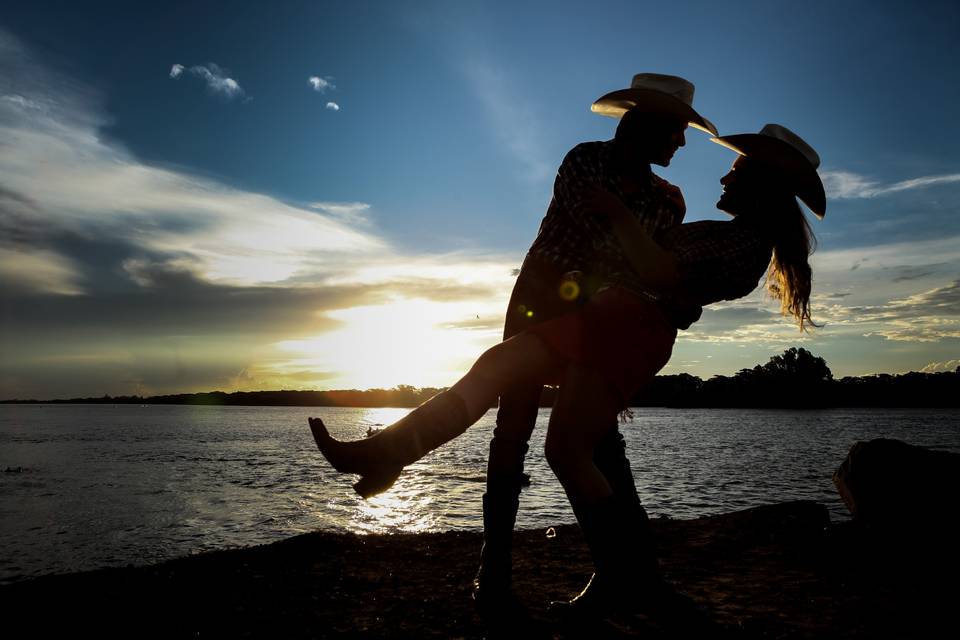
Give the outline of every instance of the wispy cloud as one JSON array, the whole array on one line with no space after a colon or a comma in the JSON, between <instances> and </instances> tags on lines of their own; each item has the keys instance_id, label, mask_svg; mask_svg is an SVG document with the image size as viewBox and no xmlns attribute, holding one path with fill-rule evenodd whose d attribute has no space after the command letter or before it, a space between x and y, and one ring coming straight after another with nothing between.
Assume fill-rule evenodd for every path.
<instances>
[{"instance_id":1,"label":"wispy cloud","mask_svg":"<svg viewBox=\"0 0 960 640\"><path fill-rule=\"evenodd\" d=\"M329 110L335 111L339 111L340 107L338 103L334 102L327 102L325 107Z\"/></svg>"},{"instance_id":2,"label":"wispy cloud","mask_svg":"<svg viewBox=\"0 0 960 640\"><path fill-rule=\"evenodd\" d=\"M324 93L328 90L335 90L336 86L332 82L333 78L329 76L324 77L316 76L310 76L308 82L314 90L320 93Z\"/></svg>"},{"instance_id":3,"label":"wispy cloud","mask_svg":"<svg viewBox=\"0 0 960 640\"><path fill-rule=\"evenodd\" d=\"M849 199L872 198L909 190L960 182L960 174L951 174L923 177L905 180L893 183L884 184L855 173L843 171L824 171L820 173L828 198L835 199Z\"/></svg>"},{"instance_id":4,"label":"wispy cloud","mask_svg":"<svg viewBox=\"0 0 960 640\"><path fill-rule=\"evenodd\" d=\"M465 74L474 92L488 113L495 133L525 169L527 178L531 180L544 180L553 176L555 162L547 159L543 143L541 121L528 102L521 99L522 92L517 82L510 77L505 67L499 67L490 62L475 58L464 65Z\"/></svg>"},{"instance_id":5,"label":"wispy cloud","mask_svg":"<svg viewBox=\"0 0 960 640\"><path fill-rule=\"evenodd\" d=\"M957 370L960 366L960 359L953 359L949 360L936 362L931 362L920 369L920 371L925 373L950 372Z\"/></svg>"},{"instance_id":6,"label":"wispy cloud","mask_svg":"<svg viewBox=\"0 0 960 640\"><path fill-rule=\"evenodd\" d=\"M320 211L330 216L351 224L369 225L370 221L367 216L371 208L368 203L358 202L314 202L309 204L310 208Z\"/></svg>"},{"instance_id":7,"label":"wispy cloud","mask_svg":"<svg viewBox=\"0 0 960 640\"><path fill-rule=\"evenodd\" d=\"M245 92L236 80L230 77L228 71L211 62L206 65L197 65L189 68L190 74L203 80L210 92L221 95L229 99L237 98L245 96ZM185 68L182 64L173 64L168 75L172 79L177 80L183 75Z\"/></svg>"}]
</instances>

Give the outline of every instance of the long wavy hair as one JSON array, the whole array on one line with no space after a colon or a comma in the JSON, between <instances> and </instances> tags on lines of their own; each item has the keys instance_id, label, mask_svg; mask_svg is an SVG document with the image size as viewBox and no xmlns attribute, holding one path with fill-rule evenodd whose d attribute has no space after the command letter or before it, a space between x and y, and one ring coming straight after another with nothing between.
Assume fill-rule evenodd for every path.
<instances>
[{"instance_id":1,"label":"long wavy hair","mask_svg":"<svg viewBox=\"0 0 960 640\"><path fill-rule=\"evenodd\" d=\"M780 302L782 313L793 317L802 331L819 326L811 319L810 302L812 275L809 258L816 246L816 240L808 221L795 197L790 192L780 191L776 196L775 209L766 212L768 225L774 245L773 253L766 280L766 287L769 294Z\"/></svg>"}]
</instances>

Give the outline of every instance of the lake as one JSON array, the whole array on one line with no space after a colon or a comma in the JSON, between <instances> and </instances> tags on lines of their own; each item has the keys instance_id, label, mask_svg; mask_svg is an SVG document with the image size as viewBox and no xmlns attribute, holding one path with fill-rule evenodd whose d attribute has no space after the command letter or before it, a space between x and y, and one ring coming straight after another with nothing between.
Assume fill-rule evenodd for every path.
<instances>
[{"instance_id":1,"label":"lake","mask_svg":"<svg viewBox=\"0 0 960 640\"><path fill-rule=\"evenodd\" d=\"M409 409L99 405L0 405L0 472L0 503L0 582L11 582L45 574L154 562L208 550L266 543L318 529L382 532L482 529L481 497L484 490L485 460L496 413L491 411L462 437L408 468L392 490L366 502L351 491L352 477L336 474L315 449L306 417L321 416L335 437L353 439L404 416ZM642 408L623 428L640 495L652 516L689 518L791 499L811 499L826 504L835 520L849 517L831 482L831 475L855 441L887 436L930 447L960 452L960 423L956 409L843 409L812 411ZM575 521L563 492L543 458L542 450L549 409L541 412L526 467L533 481L522 493L519 528L542 528Z\"/></svg>"}]
</instances>

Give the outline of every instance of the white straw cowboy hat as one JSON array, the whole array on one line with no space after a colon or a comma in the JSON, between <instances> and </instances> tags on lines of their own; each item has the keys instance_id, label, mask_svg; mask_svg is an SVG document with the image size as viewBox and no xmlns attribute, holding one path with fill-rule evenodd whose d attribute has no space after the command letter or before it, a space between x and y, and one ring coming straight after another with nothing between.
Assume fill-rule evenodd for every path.
<instances>
[{"instance_id":1,"label":"white straw cowboy hat","mask_svg":"<svg viewBox=\"0 0 960 640\"><path fill-rule=\"evenodd\" d=\"M755 158L772 165L785 174L797 197L821 220L825 215L826 199L824 188L817 171L821 160L815 150L796 134L785 127L775 124L767 124L756 134L738 134L711 138L711 140L749 158Z\"/></svg>"},{"instance_id":2,"label":"white straw cowboy hat","mask_svg":"<svg viewBox=\"0 0 960 640\"><path fill-rule=\"evenodd\" d=\"M639 73L634 76L630 88L610 92L596 100L591 107L592 111L602 115L619 118L627 111L638 106L651 111L676 116L685 121L691 126L716 136L718 132L715 126L693 109L694 85L682 77L651 73Z\"/></svg>"}]
</instances>

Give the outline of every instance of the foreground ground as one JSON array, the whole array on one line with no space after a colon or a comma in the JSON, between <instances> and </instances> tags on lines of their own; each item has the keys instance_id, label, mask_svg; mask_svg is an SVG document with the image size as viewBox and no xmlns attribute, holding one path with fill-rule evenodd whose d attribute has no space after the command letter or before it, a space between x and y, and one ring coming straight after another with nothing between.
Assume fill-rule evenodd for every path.
<instances>
[{"instance_id":1,"label":"foreground ground","mask_svg":"<svg viewBox=\"0 0 960 640\"><path fill-rule=\"evenodd\" d=\"M42 578L0 588L5 637L91 636L196 638L219 637L303 638L344 637L399 638L479 638L491 635L476 615L469 593L481 541L481 534L460 532L371 536L318 532L259 547L204 554L148 567L116 569ZM946 566L928 549L869 538L852 523L830 526L825 508L813 502L793 502L693 520L655 520L665 576L708 608L722 637L797 638L954 637L957 588ZM616 618L600 627L578 628L552 620L546 609L549 600L567 598L583 586L592 571L588 553L577 526L560 526L553 530L520 531L516 544L516 588L537 625L521 635L549 638L600 637L673 637L671 630L640 617Z\"/></svg>"}]
</instances>

